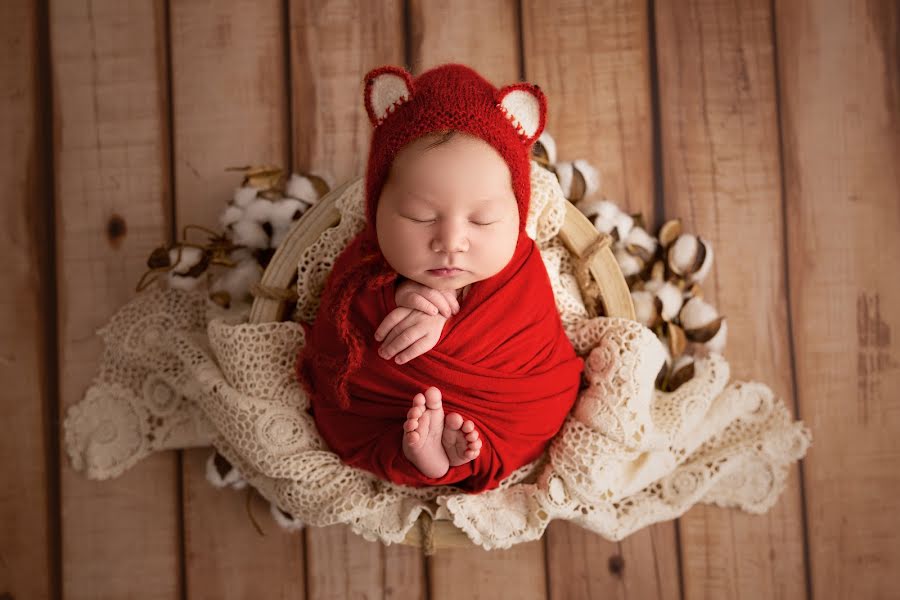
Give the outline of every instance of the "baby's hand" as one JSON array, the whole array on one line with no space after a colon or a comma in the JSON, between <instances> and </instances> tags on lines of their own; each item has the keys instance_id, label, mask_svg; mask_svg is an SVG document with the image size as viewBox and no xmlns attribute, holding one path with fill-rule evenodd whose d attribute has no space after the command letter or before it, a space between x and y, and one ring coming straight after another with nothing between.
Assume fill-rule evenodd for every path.
<instances>
[{"instance_id":1,"label":"baby's hand","mask_svg":"<svg viewBox=\"0 0 900 600\"><path fill-rule=\"evenodd\" d=\"M428 287L411 280L406 280L397 286L397 290L395 294L395 301L398 307L403 306L411 309L415 309L430 315L440 314L447 318L459 312L460 307L454 290L439 290Z\"/></svg>"},{"instance_id":2,"label":"baby's hand","mask_svg":"<svg viewBox=\"0 0 900 600\"><path fill-rule=\"evenodd\" d=\"M379 341L385 339L379 350L379 355L386 359L390 359L396 354L396 364L402 364L432 349L437 343L447 319L441 315L431 315L406 307L398 307L389 313L379 326L375 333L375 338Z\"/></svg>"}]
</instances>

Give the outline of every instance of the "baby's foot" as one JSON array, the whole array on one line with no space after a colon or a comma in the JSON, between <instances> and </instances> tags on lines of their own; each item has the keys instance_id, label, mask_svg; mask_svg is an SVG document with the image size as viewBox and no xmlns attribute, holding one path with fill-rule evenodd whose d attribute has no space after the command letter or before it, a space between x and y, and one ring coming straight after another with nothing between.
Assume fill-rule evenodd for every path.
<instances>
[{"instance_id":1,"label":"baby's foot","mask_svg":"<svg viewBox=\"0 0 900 600\"><path fill-rule=\"evenodd\" d=\"M427 477L435 478L442 477L449 469L449 461L442 445L442 433L444 429L444 412L442 407L441 394L437 388L432 386L423 393L417 394L413 400L413 406L407 413L408 420L404 424L402 447L405 456Z\"/></svg>"},{"instance_id":2,"label":"baby's foot","mask_svg":"<svg viewBox=\"0 0 900 600\"><path fill-rule=\"evenodd\" d=\"M464 420L459 413L451 413L445 417L442 438L442 444L448 458L450 467L464 464L476 458L480 453L482 442L479 438L479 434L476 429L472 420Z\"/></svg>"}]
</instances>

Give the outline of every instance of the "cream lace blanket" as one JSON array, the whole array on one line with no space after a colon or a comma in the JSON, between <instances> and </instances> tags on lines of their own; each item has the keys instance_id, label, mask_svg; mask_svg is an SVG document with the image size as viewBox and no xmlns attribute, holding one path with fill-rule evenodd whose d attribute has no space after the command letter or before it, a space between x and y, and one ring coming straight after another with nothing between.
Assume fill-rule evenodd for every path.
<instances>
[{"instance_id":1,"label":"cream lace blanket","mask_svg":"<svg viewBox=\"0 0 900 600\"><path fill-rule=\"evenodd\" d=\"M586 387L558 435L541 458L515 472L497 489L471 496L452 487L414 488L396 485L345 465L325 446L305 409L309 402L293 374L294 357L305 339L298 319L312 321L332 261L364 224L363 179L350 186L336 204L343 216L340 224L326 232L305 254L299 266L298 302L293 321L247 324L248 304L226 311L206 299L206 293L158 289L142 293L118 311L98 333L106 344L97 375L82 401L70 407L64 423L66 448L73 467L94 479L114 478L153 451L212 445L269 501L308 525L349 524L358 535L390 544L402 541L422 511L451 520L477 544L489 550L539 538L551 519L568 519L611 540L618 540L645 526L678 517L699 501L760 513L769 509L782 491L790 464L804 456L812 437L804 423L793 420L782 401L760 382L729 382L729 366L720 354L696 362L695 377L670 394L656 391L653 383L665 357L662 346L651 330L625 318L587 317L568 252L556 236L563 223L566 201L553 175L532 163L533 196L527 231L540 245L564 326L577 352L585 358Z\"/></svg>"}]
</instances>

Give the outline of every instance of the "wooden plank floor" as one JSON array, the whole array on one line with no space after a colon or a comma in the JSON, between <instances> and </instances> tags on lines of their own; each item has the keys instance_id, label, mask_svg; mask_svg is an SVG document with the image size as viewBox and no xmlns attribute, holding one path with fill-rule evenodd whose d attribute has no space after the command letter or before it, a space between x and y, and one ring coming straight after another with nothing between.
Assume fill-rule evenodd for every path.
<instances>
[{"instance_id":1,"label":"wooden plank floor","mask_svg":"<svg viewBox=\"0 0 900 600\"><path fill-rule=\"evenodd\" d=\"M802 598L900 598L900 310L900 10L895 0L618 0L539 2L535 0L383 0L6 0L0 4L2 171L5 183L2 275L8 292L0 313L0 420L5 426L0 451L0 598L457 598ZM425 558L418 549L365 542L343 525L286 534L268 518L267 505L256 498L250 507L265 530L261 537L246 516L245 494L213 489L203 478L206 449L160 453L144 460L118 479L96 483L71 470L61 442L60 415L83 396L102 350L94 331L131 297L149 252L188 222L215 227L235 178L227 166L272 162L323 175L332 185L363 172L371 127L362 104L362 76L380 64L403 65L414 73L448 61L470 64L499 87L522 79L539 84L549 98L548 131L557 139L561 160L585 158L601 170L603 194L656 225L673 216L711 242L717 256L704 290L729 321L727 354L733 378L765 381L812 428L814 439L806 459L792 469L784 495L765 516L703 505L613 543L566 522L552 522L543 539L504 551L444 550Z\"/></svg>"}]
</instances>

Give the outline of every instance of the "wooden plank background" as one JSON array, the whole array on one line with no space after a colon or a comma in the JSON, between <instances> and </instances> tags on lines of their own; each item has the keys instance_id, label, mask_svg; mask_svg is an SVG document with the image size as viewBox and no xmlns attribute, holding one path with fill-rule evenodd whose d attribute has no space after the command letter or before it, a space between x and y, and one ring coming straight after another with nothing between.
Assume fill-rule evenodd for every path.
<instances>
[{"instance_id":1,"label":"wooden plank background","mask_svg":"<svg viewBox=\"0 0 900 600\"><path fill-rule=\"evenodd\" d=\"M5 429L0 448L0 598L457 598L832 598L900 598L900 353L900 282L900 10L894 0L744 0L454 1L410 0L7 0L0 4L4 209L2 276L11 295L0 304L0 416ZM814 442L776 506L763 516L699 505L675 521L653 525L616 544L565 522L552 522L543 539L504 551L444 550L426 558L415 548L366 542L342 525L287 534L269 520L267 504L256 498L250 506L266 533L260 537L247 517L244 494L214 489L203 478L207 450L167 452L148 457L117 480L91 482L72 470L61 444L60 415L81 397L95 372L102 345L94 333L131 296L149 252L189 222L213 227L236 179L225 166L271 162L322 175L333 185L363 172L371 128L362 105L362 76L378 64L403 65L414 73L448 61L470 64L499 87L522 79L541 85L549 100L548 130L558 142L561 160L585 158L602 171L602 194L657 225L674 216L711 242L717 257L703 289L729 321L728 357L734 378L767 382L813 430Z\"/></svg>"}]
</instances>

